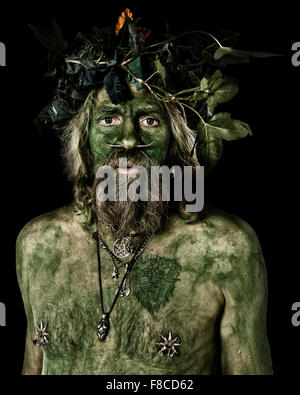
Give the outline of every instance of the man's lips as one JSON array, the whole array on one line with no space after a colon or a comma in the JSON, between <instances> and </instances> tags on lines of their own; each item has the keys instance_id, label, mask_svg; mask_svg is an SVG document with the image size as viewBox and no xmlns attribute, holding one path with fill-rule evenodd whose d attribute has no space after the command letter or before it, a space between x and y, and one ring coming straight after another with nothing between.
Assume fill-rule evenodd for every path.
<instances>
[{"instance_id":1,"label":"man's lips","mask_svg":"<svg viewBox=\"0 0 300 395\"><path fill-rule=\"evenodd\" d=\"M115 170L120 174L130 175L134 175L138 173L139 173L139 169L137 167L131 166L133 167L129 166L131 167L115 167Z\"/></svg>"}]
</instances>

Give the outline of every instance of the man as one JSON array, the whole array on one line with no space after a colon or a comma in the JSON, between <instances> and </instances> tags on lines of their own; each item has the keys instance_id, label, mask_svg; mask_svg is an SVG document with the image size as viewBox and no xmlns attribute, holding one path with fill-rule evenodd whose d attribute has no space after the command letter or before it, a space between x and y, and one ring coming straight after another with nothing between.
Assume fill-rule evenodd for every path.
<instances>
[{"instance_id":1,"label":"man","mask_svg":"<svg viewBox=\"0 0 300 395\"><path fill-rule=\"evenodd\" d=\"M106 88L93 89L67 127L62 138L67 171L74 184L74 203L34 219L23 228L17 240L17 271L28 322L23 374L216 374L221 368L222 374L272 374L272 368L266 330L267 279L263 256L255 233L243 220L207 206L198 217L184 211L184 205L168 205L160 199L154 202L100 201L97 193L99 181L96 175L101 166L108 165L115 169L117 177L133 173L136 166L143 165L149 172L152 165L196 165L196 157L190 155L195 136L186 123L184 114L169 103L160 102L147 87L137 89L134 83L125 83L128 89L126 99L114 104ZM127 167L119 167L118 158L127 158Z\"/></svg>"}]
</instances>

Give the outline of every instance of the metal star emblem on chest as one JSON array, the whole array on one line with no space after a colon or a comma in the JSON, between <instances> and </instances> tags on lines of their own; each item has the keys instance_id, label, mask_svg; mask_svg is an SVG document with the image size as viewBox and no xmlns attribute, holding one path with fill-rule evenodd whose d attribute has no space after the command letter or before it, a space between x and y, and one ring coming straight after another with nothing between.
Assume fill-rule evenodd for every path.
<instances>
[{"instance_id":1,"label":"metal star emblem on chest","mask_svg":"<svg viewBox=\"0 0 300 395\"><path fill-rule=\"evenodd\" d=\"M47 338L49 337L49 333L45 330L47 330L47 325L44 325L42 321L37 326L36 333L35 337L33 341L33 344L39 347L46 347L49 342Z\"/></svg>"},{"instance_id":2,"label":"metal star emblem on chest","mask_svg":"<svg viewBox=\"0 0 300 395\"><path fill-rule=\"evenodd\" d=\"M159 345L163 347L157 352L159 353L163 353L169 357L173 357L176 354L178 354L178 352L175 348L181 345L181 343L177 343L175 342L179 339L176 336L173 340L172 337L172 333L170 330L167 338L162 335L161 336L163 340L163 342L159 342L155 344Z\"/></svg>"}]
</instances>

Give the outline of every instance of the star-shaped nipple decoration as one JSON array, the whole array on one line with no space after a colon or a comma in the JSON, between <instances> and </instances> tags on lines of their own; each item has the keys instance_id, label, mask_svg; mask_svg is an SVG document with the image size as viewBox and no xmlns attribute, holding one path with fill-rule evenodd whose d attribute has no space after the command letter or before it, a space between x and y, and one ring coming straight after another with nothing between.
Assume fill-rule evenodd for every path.
<instances>
[{"instance_id":1,"label":"star-shaped nipple decoration","mask_svg":"<svg viewBox=\"0 0 300 395\"><path fill-rule=\"evenodd\" d=\"M36 334L34 340L33 339L33 344L39 347L44 346L44 347L50 342L46 339L49 335L49 333L47 331L46 333L47 325L44 326L43 322L41 320L40 324L37 325Z\"/></svg>"},{"instance_id":2,"label":"star-shaped nipple decoration","mask_svg":"<svg viewBox=\"0 0 300 395\"><path fill-rule=\"evenodd\" d=\"M172 357L176 354L178 354L178 352L175 347L177 347L181 345L181 343L177 343L175 342L179 339L176 336L173 340L172 337L172 333L170 330L167 338L162 335L161 336L163 340L163 342L159 342L155 344L160 345L163 347L157 352L160 353L166 353L168 357Z\"/></svg>"}]
</instances>

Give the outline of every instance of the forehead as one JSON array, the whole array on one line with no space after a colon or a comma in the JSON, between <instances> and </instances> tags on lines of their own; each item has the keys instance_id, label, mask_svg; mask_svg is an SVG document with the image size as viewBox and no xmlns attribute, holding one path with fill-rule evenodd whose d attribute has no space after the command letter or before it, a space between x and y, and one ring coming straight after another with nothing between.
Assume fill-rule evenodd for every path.
<instances>
[{"instance_id":1,"label":"forehead","mask_svg":"<svg viewBox=\"0 0 300 395\"><path fill-rule=\"evenodd\" d=\"M107 93L105 88L103 87L99 89L96 95L96 101L95 106L99 108L105 106L112 107L124 107L129 105L141 107L147 109L147 108L155 110L161 112L165 112L165 107L149 92L147 88L144 88L140 90L136 89L135 85L129 84L130 95L127 101L119 104L115 106L111 101Z\"/></svg>"}]
</instances>

